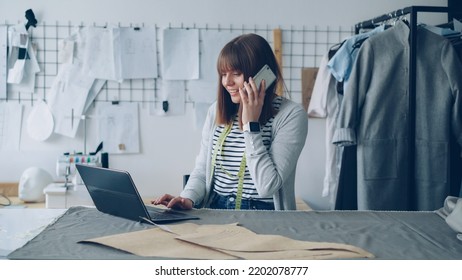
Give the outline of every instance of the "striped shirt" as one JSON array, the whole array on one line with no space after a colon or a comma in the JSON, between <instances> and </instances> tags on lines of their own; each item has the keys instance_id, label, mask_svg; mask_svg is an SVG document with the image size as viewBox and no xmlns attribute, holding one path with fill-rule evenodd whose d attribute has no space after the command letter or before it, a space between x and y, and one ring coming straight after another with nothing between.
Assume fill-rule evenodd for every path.
<instances>
[{"instance_id":1,"label":"striped shirt","mask_svg":"<svg viewBox=\"0 0 462 280\"><path fill-rule=\"evenodd\" d=\"M236 116L233 121L232 128L229 134L226 138L220 150L217 155L214 170L214 190L219 194L223 196L236 195L237 191L239 178L238 175L241 163L245 150L245 146L244 133L240 130L238 117ZM266 202L273 202L273 196L265 197L260 197L254 185L254 183L247 166L246 165L244 176L242 196L245 199L257 199ZM275 117L271 117L261 129L261 133L264 145L268 151L270 149L272 134L272 124ZM219 125L215 131L213 138L213 143L212 156L220 136L225 129L225 125ZM282 99L280 97L276 97L273 102L274 107L276 110L280 107Z\"/></svg>"}]
</instances>

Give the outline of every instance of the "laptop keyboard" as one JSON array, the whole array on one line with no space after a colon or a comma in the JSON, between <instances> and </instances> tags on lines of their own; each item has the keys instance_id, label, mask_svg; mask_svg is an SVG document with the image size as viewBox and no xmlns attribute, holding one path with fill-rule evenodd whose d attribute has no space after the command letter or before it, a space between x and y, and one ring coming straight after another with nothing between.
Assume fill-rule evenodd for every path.
<instances>
[{"instance_id":1,"label":"laptop keyboard","mask_svg":"<svg viewBox=\"0 0 462 280\"><path fill-rule=\"evenodd\" d=\"M162 220L167 219L171 219L175 217L182 218L186 216L186 214L183 214L183 213L165 209L165 210L147 206L147 210L151 218L151 219L155 220L158 219Z\"/></svg>"}]
</instances>

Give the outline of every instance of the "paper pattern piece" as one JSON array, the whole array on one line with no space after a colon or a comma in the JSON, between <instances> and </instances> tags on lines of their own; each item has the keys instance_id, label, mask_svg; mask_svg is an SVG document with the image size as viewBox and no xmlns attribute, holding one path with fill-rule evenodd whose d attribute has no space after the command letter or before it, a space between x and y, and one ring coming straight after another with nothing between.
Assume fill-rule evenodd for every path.
<instances>
[{"instance_id":1,"label":"paper pattern piece","mask_svg":"<svg viewBox=\"0 0 462 280\"><path fill-rule=\"evenodd\" d=\"M58 59L60 63L65 64L74 64L82 68L83 68L83 64L85 52L86 39L88 32L88 28L76 28L70 36L66 38L59 42Z\"/></svg>"},{"instance_id":2,"label":"paper pattern piece","mask_svg":"<svg viewBox=\"0 0 462 280\"><path fill-rule=\"evenodd\" d=\"M22 105L18 103L8 102L0 102L0 150L9 151L19 151L21 137L21 133L22 113L23 109Z\"/></svg>"},{"instance_id":3,"label":"paper pattern piece","mask_svg":"<svg viewBox=\"0 0 462 280\"><path fill-rule=\"evenodd\" d=\"M189 223L168 226L173 233L170 233L158 228L85 240L85 242L91 242L101 244L142 256L176 258L199 259L230 259L234 258L245 259L327 259L350 258L374 258L372 254L358 247L339 243L313 242L295 240L282 236L257 234L236 224L224 225L197 225Z\"/></svg>"},{"instance_id":4,"label":"paper pattern piece","mask_svg":"<svg viewBox=\"0 0 462 280\"><path fill-rule=\"evenodd\" d=\"M157 64L158 66L157 57L156 34L156 27L121 27L120 30L121 65L122 69L122 79L158 78Z\"/></svg>"},{"instance_id":5,"label":"paper pattern piece","mask_svg":"<svg viewBox=\"0 0 462 280\"><path fill-rule=\"evenodd\" d=\"M169 233L159 228L153 228L153 229L138 231L125 234L114 235L86 240L84 241L87 242L98 243L134 254L139 256L152 257L177 258L186 259L235 259L237 258L218 251L179 240L175 239L175 234Z\"/></svg>"},{"instance_id":6,"label":"paper pattern piece","mask_svg":"<svg viewBox=\"0 0 462 280\"><path fill-rule=\"evenodd\" d=\"M220 52L224 46L226 44L234 38L241 34L237 32L224 31L206 30L201 30L201 37L200 74L199 80L192 80L188 82L188 93L192 101L196 102L211 103L216 100L217 92L217 87L219 82L217 68L217 60Z\"/></svg>"},{"instance_id":7,"label":"paper pattern piece","mask_svg":"<svg viewBox=\"0 0 462 280\"><path fill-rule=\"evenodd\" d=\"M195 29L164 29L163 34L162 70L162 78L165 80L190 80L199 78L199 30Z\"/></svg>"},{"instance_id":8,"label":"paper pattern piece","mask_svg":"<svg viewBox=\"0 0 462 280\"><path fill-rule=\"evenodd\" d=\"M217 82L218 75L217 70L217 60L220 52L227 43L242 34L238 32L228 31L201 30L202 42L202 48L200 60L200 79L203 80Z\"/></svg>"},{"instance_id":9,"label":"paper pattern piece","mask_svg":"<svg viewBox=\"0 0 462 280\"><path fill-rule=\"evenodd\" d=\"M35 88L35 74L40 71L35 52L36 45L30 42L29 35L24 25L22 23L8 28L8 45L10 50L8 57L8 70L7 83L18 86L12 90L25 92L29 93L33 93Z\"/></svg>"},{"instance_id":10,"label":"paper pattern piece","mask_svg":"<svg viewBox=\"0 0 462 280\"><path fill-rule=\"evenodd\" d=\"M54 129L54 120L51 111L46 103L42 100L38 100L38 102L34 106L31 111L27 119L27 126L26 126L28 134L32 139L39 141L44 141L49 138L52 134Z\"/></svg>"},{"instance_id":11,"label":"paper pattern piece","mask_svg":"<svg viewBox=\"0 0 462 280\"><path fill-rule=\"evenodd\" d=\"M2 25L1 27L0 25L0 99L6 99L7 95L7 73L8 69L7 58L7 48L8 28L6 25Z\"/></svg>"},{"instance_id":12,"label":"paper pattern piece","mask_svg":"<svg viewBox=\"0 0 462 280\"><path fill-rule=\"evenodd\" d=\"M8 45L10 49L8 59L8 74L7 79L9 83L19 84L22 80L24 73L25 63L27 58L27 54L29 45L29 38L28 33L23 24L19 24L14 26L9 27L8 32Z\"/></svg>"},{"instance_id":13,"label":"paper pattern piece","mask_svg":"<svg viewBox=\"0 0 462 280\"><path fill-rule=\"evenodd\" d=\"M22 75L22 79L20 83L14 83L10 84L10 89L12 92L33 93L35 92L35 88L36 74L40 72L40 68L36 58L37 46L36 44L31 42L29 45L27 53L28 53L28 59L26 59Z\"/></svg>"},{"instance_id":14,"label":"paper pattern piece","mask_svg":"<svg viewBox=\"0 0 462 280\"><path fill-rule=\"evenodd\" d=\"M117 27L105 28L92 27L85 29L85 40L86 40L83 58L83 67L84 71L94 78L121 82L125 79L158 78L157 64L158 66L157 58L156 31L155 27L127 27L115 28ZM64 58L69 56L64 53Z\"/></svg>"},{"instance_id":15,"label":"paper pattern piece","mask_svg":"<svg viewBox=\"0 0 462 280\"><path fill-rule=\"evenodd\" d=\"M104 85L107 81L106 80L96 79L95 79L88 93L86 101L84 107L83 113L87 112L88 109L93 102L96 98L96 97L99 93Z\"/></svg>"},{"instance_id":16,"label":"paper pattern piece","mask_svg":"<svg viewBox=\"0 0 462 280\"><path fill-rule=\"evenodd\" d=\"M75 137L81 119L84 113L84 108L87 101L88 94L94 82L94 78L90 77L84 73L78 65L72 64L63 64L60 69L50 89L49 105L53 114L55 122L55 127L54 132L60 134L70 137Z\"/></svg>"},{"instance_id":17,"label":"paper pattern piece","mask_svg":"<svg viewBox=\"0 0 462 280\"><path fill-rule=\"evenodd\" d=\"M115 105L109 104L101 104L98 109L98 116L100 139L104 144L104 151L111 154L134 153L140 153L139 142L139 124L138 103L124 103Z\"/></svg>"},{"instance_id":18,"label":"paper pattern piece","mask_svg":"<svg viewBox=\"0 0 462 280\"><path fill-rule=\"evenodd\" d=\"M94 78L119 81L117 82L122 82L121 60L120 49L120 29L109 27L105 28L99 27L90 27L85 30L86 32L85 38L86 42L83 57L83 72Z\"/></svg>"},{"instance_id":19,"label":"paper pattern piece","mask_svg":"<svg viewBox=\"0 0 462 280\"><path fill-rule=\"evenodd\" d=\"M55 127L54 132L60 134L70 137L75 137L81 120L86 111L97 95L106 81L89 76L83 69L84 54L86 42L87 28L79 29L71 35L60 42L59 59L62 63L50 89L48 103L54 117L55 123Z\"/></svg>"}]
</instances>

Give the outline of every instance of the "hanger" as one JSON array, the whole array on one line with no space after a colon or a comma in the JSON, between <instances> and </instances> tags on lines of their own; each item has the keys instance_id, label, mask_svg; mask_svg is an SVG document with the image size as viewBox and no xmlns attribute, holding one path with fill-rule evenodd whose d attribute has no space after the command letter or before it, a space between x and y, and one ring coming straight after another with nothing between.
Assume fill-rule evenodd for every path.
<instances>
[{"instance_id":1,"label":"hanger","mask_svg":"<svg viewBox=\"0 0 462 280\"><path fill-rule=\"evenodd\" d=\"M329 61L340 48L344 43L347 40L343 40L342 42L334 44L334 45L329 48L328 55L328 56Z\"/></svg>"}]
</instances>

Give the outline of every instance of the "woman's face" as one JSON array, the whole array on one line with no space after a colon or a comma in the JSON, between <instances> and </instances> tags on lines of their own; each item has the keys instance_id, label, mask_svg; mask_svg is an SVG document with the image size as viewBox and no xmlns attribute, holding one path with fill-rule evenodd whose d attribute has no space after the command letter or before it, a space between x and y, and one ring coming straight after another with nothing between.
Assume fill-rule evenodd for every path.
<instances>
[{"instance_id":1,"label":"woman's face","mask_svg":"<svg viewBox=\"0 0 462 280\"><path fill-rule=\"evenodd\" d=\"M223 86L227 91L230 95L231 99L233 103L238 104L240 103L240 99L239 88L243 88L244 86L244 74L238 71L234 70L228 70L226 71L221 73L221 81Z\"/></svg>"}]
</instances>

